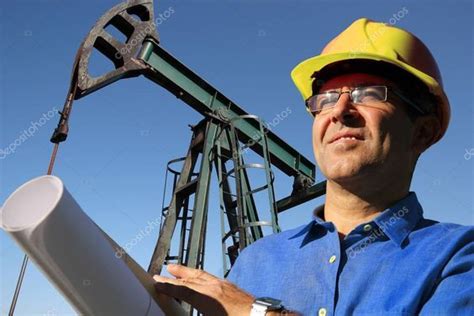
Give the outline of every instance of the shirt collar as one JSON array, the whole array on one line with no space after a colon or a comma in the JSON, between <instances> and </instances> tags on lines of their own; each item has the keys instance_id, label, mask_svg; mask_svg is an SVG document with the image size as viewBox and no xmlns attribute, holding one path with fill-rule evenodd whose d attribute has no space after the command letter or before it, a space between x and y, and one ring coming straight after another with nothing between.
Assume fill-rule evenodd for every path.
<instances>
[{"instance_id":1,"label":"shirt collar","mask_svg":"<svg viewBox=\"0 0 474 316\"><path fill-rule=\"evenodd\" d=\"M378 229L401 248L403 242L419 221L423 216L423 210L418 200L415 192L410 192L407 196L386 209L370 222L360 224L352 231L362 230L365 225L370 224L378 226ZM327 222L322 219L324 208L324 204L315 208L313 212L313 221L291 238L294 238L305 235L302 246L307 243L322 236L321 229L325 231L334 229L333 222Z\"/></svg>"},{"instance_id":2,"label":"shirt collar","mask_svg":"<svg viewBox=\"0 0 474 316\"><path fill-rule=\"evenodd\" d=\"M388 208L373 220L383 232L388 237L399 246L402 246L402 243L415 227L418 222L423 218L423 210L418 200L415 192L410 192L406 197L397 202L392 206Z\"/></svg>"}]
</instances>

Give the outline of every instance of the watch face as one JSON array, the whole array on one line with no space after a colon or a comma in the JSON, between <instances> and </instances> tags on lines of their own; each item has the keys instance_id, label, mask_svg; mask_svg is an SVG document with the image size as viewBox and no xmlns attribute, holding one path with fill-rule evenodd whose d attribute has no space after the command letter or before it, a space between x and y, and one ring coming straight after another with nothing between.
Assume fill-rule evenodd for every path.
<instances>
[{"instance_id":1,"label":"watch face","mask_svg":"<svg viewBox=\"0 0 474 316\"><path fill-rule=\"evenodd\" d=\"M269 307L267 308L270 310L280 309L282 308L281 301L281 300L276 299L268 297L266 297L256 298L255 302Z\"/></svg>"}]
</instances>

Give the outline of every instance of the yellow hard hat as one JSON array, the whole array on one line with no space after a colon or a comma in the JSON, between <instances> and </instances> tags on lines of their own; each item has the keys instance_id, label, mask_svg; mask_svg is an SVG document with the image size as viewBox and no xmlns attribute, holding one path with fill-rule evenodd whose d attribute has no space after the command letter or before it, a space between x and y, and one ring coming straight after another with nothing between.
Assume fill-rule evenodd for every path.
<instances>
[{"instance_id":1,"label":"yellow hard hat","mask_svg":"<svg viewBox=\"0 0 474 316\"><path fill-rule=\"evenodd\" d=\"M435 60L427 47L414 35L402 29L378 22L372 21L366 18L362 18L355 21L345 30L326 45L321 54L308 59L298 64L291 72L291 77L306 101L312 94L313 80L318 80L313 74L319 72L325 67L342 61L349 62L359 60L372 60L392 64L413 75L428 87L429 91L435 98L438 107L437 112L441 126L441 130L437 141L443 136L448 126L450 115L450 107L448 99L443 89L441 76Z\"/></svg>"}]
</instances>

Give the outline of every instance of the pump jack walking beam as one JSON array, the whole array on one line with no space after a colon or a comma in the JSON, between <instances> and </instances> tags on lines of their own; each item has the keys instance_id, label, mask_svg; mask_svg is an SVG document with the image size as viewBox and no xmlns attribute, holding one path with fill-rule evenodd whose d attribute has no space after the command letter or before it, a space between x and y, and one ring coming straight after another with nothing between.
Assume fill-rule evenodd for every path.
<instances>
[{"instance_id":1,"label":"pump jack walking beam","mask_svg":"<svg viewBox=\"0 0 474 316\"><path fill-rule=\"evenodd\" d=\"M149 0L135 0L120 4L113 8L100 19L91 31L79 50L76 60L78 64L78 74L77 78L78 88L75 99L80 98L120 79L143 75L162 86L196 110L204 116L225 116L229 119L248 113L229 99L162 48L159 44L158 36L153 21L153 2ZM282 171L289 176L303 176L314 182L315 172L315 166L306 158L268 129L267 133L272 163ZM88 69L90 56L94 47L113 62L117 69L98 77L92 77ZM238 128L241 133L239 138L244 143L250 141L258 132L258 128L250 123L243 122ZM127 44L122 43L110 35L105 29L109 25L113 25L127 36ZM257 146L252 149L261 155L261 146ZM136 21L136 16L140 17L141 21ZM215 101L211 108L211 102L215 97Z\"/></svg>"},{"instance_id":2,"label":"pump jack walking beam","mask_svg":"<svg viewBox=\"0 0 474 316\"><path fill-rule=\"evenodd\" d=\"M97 22L81 45L75 59L70 92L74 99L79 99L120 79L143 75L163 87L204 116L208 120L224 123L234 121L238 140L246 145L265 135L268 155L265 153L263 141L255 141L249 148L266 159L288 176L294 177L293 191L290 196L276 202L276 210L280 212L325 193L325 183L321 182L313 186L315 175L315 165L266 127L262 136L262 130L254 120L235 120L248 114L244 110L167 52L160 46L154 18L152 0L131 0L113 7ZM116 65L114 70L98 77L91 77L89 70L89 60L95 48ZM197 222L190 235L190 248L201 243L197 241L203 233L202 224L207 214L193 214L193 224ZM52 138L53 142L64 141L67 136L67 121L72 101L62 113L62 119ZM165 256L164 246L162 250L156 249L148 272L152 273L159 272ZM179 183L185 185L189 181L190 173L197 160L192 158L185 160L185 167ZM159 237L168 240L173 232L176 220L179 214L170 214L169 223ZM104 29L111 24L127 37L126 43L121 43ZM187 262L194 266L198 265L198 251L194 249ZM207 193L201 195L195 204L205 208L207 204ZM207 178L212 165L206 163L200 170ZM176 208L181 206L179 196L174 196L170 206ZM213 123L207 132L214 133L219 128ZM215 140L207 134L206 142L210 139ZM203 181L209 181L204 176ZM210 143L207 150L212 147Z\"/></svg>"}]
</instances>

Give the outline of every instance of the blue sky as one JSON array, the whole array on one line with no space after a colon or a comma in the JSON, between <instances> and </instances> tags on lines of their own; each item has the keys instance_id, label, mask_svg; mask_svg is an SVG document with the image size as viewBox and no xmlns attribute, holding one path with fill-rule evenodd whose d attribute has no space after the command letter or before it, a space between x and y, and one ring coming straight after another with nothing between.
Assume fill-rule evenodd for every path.
<instances>
[{"instance_id":1,"label":"blue sky","mask_svg":"<svg viewBox=\"0 0 474 316\"><path fill-rule=\"evenodd\" d=\"M155 16L172 8L173 13L157 27L162 46L247 111L269 122L288 107L292 113L272 130L313 162L311 143L311 121L289 76L291 69L302 60L319 53L324 44L360 16L386 22L401 10L408 12L396 24L413 32L427 44L438 62L452 107L451 123L445 137L420 157L411 188L417 194L424 208L426 217L442 221L473 225L474 132L473 127L473 5L471 1L394 1L388 2L370 1L210 1L155 1ZM61 145L54 173L62 178L66 186L89 216L123 246L151 221L159 219L166 163L172 159L185 155L191 135L188 124L196 124L202 116L144 77L120 81L76 102L72 113L69 140ZM73 60L80 43L98 18L118 2L112 1L19 0L0 4L1 41L0 46L0 136L2 149L15 142L24 130L55 109L61 109L67 89ZM52 146L48 140L57 123L56 114L10 154L0 160L0 203L21 184L34 177L45 174ZM71 315L75 312L32 264L28 268L17 308L17 315ZM0 233L1 284L0 303L2 315L7 314L23 254L6 233ZM211 273L221 274L216 176L211 187L206 266ZM324 200L320 198L280 215L281 228L288 229L309 221L312 209ZM156 230L130 250L130 254L146 269L156 240ZM277 171L276 194L280 199L290 193L292 180ZM264 206L266 196L257 202ZM323 176L317 173L318 182Z\"/></svg>"}]
</instances>

